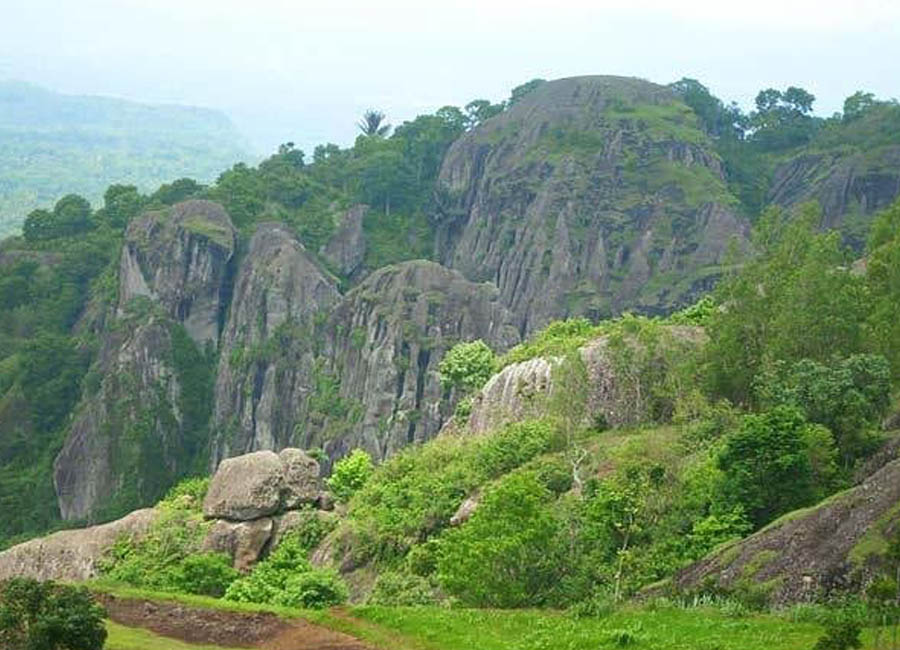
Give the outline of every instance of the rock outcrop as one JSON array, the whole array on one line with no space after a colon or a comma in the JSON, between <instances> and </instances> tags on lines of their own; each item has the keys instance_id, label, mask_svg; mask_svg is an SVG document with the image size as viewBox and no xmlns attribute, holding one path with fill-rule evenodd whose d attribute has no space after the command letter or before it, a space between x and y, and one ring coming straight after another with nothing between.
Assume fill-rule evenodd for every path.
<instances>
[{"instance_id":1,"label":"rock outcrop","mask_svg":"<svg viewBox=\"0 0 900 650\"><path fill-rule=\"evenodd\" d=\"M85 382L86 386L63 447L54 462L54 480L60 511L64 520L92 520L101 513L115 513L158 500L179 476L183 476L204 449L210 397L206 392L211 373L204 352L218 343L218 324L229 289L229 264L234 251L235 230L221 205L206 201L186 201L165 211L148 213L134 220L128 229L120 263L119 300L116 317L102 328L100 353Z\"/></svg>"},{"instance_id":2,"label":"rock outcrop","mask_svg":"<svg viewBox=\"0 0 900 650\"><path fill-rule=\"evenodd\" d=\"M158 513L151 509L136 510L118 521L83 529L62 531L20 544L0 553L0 580L15 577L30 577L38 580L83 581L98 577L99 563L107 549L123 536L138 538L145 534L155 520Z\"/></svg>"},{"instance_id":3,"label":"rock outcrop","mask_svg":"<svg viewBox=\"0 0 900 650\"><path fill-rule=\"evenodd\" d=\"M788 514L750 537L717 549L710 555L678 573L673 581L677 588L686 590L704 587L733 588L745 581L765 587L772 604L785 604L810 600L848 589L859 590L865 586L878 568L888 540L900 530L900 461L896 460L887 464L861 484L830 498L816 506Z\"/></svg>"},{"instance_id":4,"label":"rock outcrop","mask_svg":"<svg viewBox=\"0 0 900 650\"><path fill-rule=\"evenodd\" d=\"M330 456L339 456L356 446L363 446L377 459L383 459L405 445L433 437L452 413L452 400L442 398L446 394L440 383L437 366L444 353L458 341L482 339L494 349L503 350L516 343L518 338L509 313L500 302L498 290L488 283L474 284L460 274L432 262L415 261L382 268L348 293L329 318L328 329L331 334L324 351L329 376L340 379L335 402L351 414L352 426L336 438L327 433L319 436ZM330 432L335 423L334 414L324 411L319 431ZM311 447L318 440L312 437L300 446Z\"/></svg>"},{"instance_id":5,"label":"rock outcrop","mask_svg":"<svg viewBox=\"0 0 900 650\"><path fill-rule=\"evenodd\" d=\"M380 460L410 442L425 440L437 433L452 411L453 399L441 388L436 366L447 349L459 341L481 338L496 349L503 350L519 341L510 313L500 304L498 291L492 285L471 283L459 273L427 261L407 262L377 270L343 297L285 229L268 225L255 236L236 283L231 313L224 333L216 393L213 467L227 456L263 449L277 450L290 445L305 448L322 447L334 458L359 445Z\"/></svg>"},{"instance_id":6,"label":"rock outcrop","mask_svg":"<svg viewBox=\"0 0 900 650\"><path fill-rule=\"evenodd\" d=\"M319 498L319 463L299 449L287 448L277 454L271 451L260 451L223 460L212 478L203 506L204 515L208 518L225 519L236 521L249 521L316 503Z\"/></svg>"},{"instance_id":7,"label":"rock outcrop","mask_svg":"<svg viewBox=\"0 0 900 650\"><path fill-rule=\"evenodd\" d=\"M889 206L900 194L900 146L880 147L874 151L849 149L844 147L812 153L803 153L779 165L774 172L768 196L769 202L788 207L815 200L822 209L822 228L841 230L850 243L858 249L864 247L872 214Z\"/></svg>"},{"instance_id":8,"label":"rock outcrop","mask_svg":"<svg viewBox=\"0 0 900 650\"><path fill-rule=\"evenodd\" d=\"M228 215L220 205L211 201L191 200L176 205L164 211L146 213L129 224L120 261L119 284L120 310L136 296L146 296L161 307L171 318L182 323L190 336L202 349L208 344L214 346L218 344L220 315L224 308L228 265L235 248L235 231Z\"/></svg>"},{"instance_id":9,"label":"rock outcrop","mask_svg":"<svg viewBox=\"0 0 900 650\"><path fill-rule=\"evenodd\" d=\"M346 277L355 277L361 269L365 257L366 245L363 228L363 221L370 208L365 205L357 205L350 208L342 217L337 230L325 245L321 247L319 253L337 272Z\"/></svg>"},{"instance_id":10,"label":"rock outcrop","mask_svg":"<svg viewBox=\"0 0 900 650\"><path fill-rule=\"evenodd\" d=\"M218 435L213 442L212 468L222 458L259 449L280 449L295 443L296 429L308 419L309 399L316 389L317 350L322 346L316 327L340 299L335 280L320 267L285 225L264 223L255 233L237 276L229 316L223 332L215 390L214 423Z\"/></svg>"},{"instance_id":11,"label":"rock outcrop","mask_svg":"<svg viewBox=\"0 0 900 650\"><path fill-rule=\"evenodd\" d=\"M578 349L585 376L578 378L581 394L566 397L574 409L579 396L583 403L577 405L586 426L620 426L640 423L647 417L646 388L642 383L648 380L640 376L640 365L652 365L659 373L674 359L705 343L705 335L700 327L668 326L661 330L659 338L652 347L626 337L620 345L628 346L630 361L617 360L617 352L610 347L610 336L600 336ZM555 371L563 363L562 359L538 357L509 365L493 376L473 398L471 412L464 426L471 433L483 433L512 422L545 416L550 408L550 401L559 389Z\"/></svg>"},{"instance_id":12,"label":"rock outcrop","mask_svg":"<svg viewBox=\"0 0 900 650\"><path fill-rule=\"evenodd\" d=\"M439 179L436 251L440 261L475 281L491 281L499 287L502 302L512 311L523 335L541 328L552 320L572 316L608 317L627 308L652 313L665 311L692 299L715 278L732 237L743 240L748 226L732 207L736 202L725 185L721 162L698 126L694 114L666 88L637 79L614 77L580 77L543 83L510 108L455 141L445 157Z\"/></svg>"},{"instance_id":13,"label":"rock outcrop","mask_svg":"<svg viewBox=\"0 0 900 650\"><path fill-rule=\"evenodd\" d=\"M107 335L95 373L102 378L97 393L85 397L70 427L68 436L54 463L54 482L61 516L66 520L89 520L102 508L113 509L126 494L141 501L152 502L187 468L185 422L180 408L181 384L178 370L173 360L171 322L151 317L148 322L131 326L132 330L127 333L128 323L120 322L118 331Z\"/></svg>"}]
</instances>

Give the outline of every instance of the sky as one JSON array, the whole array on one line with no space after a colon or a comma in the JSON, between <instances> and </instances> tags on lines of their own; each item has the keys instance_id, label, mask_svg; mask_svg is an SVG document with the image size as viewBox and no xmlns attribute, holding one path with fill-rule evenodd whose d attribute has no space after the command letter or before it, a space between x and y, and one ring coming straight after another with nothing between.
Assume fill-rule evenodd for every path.
<instances>
[{"instance_id":1,"label":"sky","mask_svg":"<svg viewBox=\"0 0 900 650\"><path fill-rule=\"evenodd\" d=\"M0 0L0 79L24 80L66 93L107 95L145 102L190 104L220 109L230 116L258 153L272 152L281 142L292 141L309 153L317 143L352 144L357 118L368 108L381 109L395 125L448 104L461 106L476 98L504 100L512 87L536 77L548 79L587 74L619 74L668 83L686 76L702 81L721 99L749 107L760 88L799 85L817 96L816 113L827 116L841 109L843 98L862 88L884 98L900 97L900 0L754 0L748 3L705 0L447 0L441 1L271 0Z\"/></svg>"}]
</instances>

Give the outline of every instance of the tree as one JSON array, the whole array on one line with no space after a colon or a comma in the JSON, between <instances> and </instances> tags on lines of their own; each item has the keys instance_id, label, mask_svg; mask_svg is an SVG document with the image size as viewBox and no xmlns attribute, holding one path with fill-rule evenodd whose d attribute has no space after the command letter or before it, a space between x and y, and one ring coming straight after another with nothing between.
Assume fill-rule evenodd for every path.
<instances>
[{"instance_id":1,"label":"tree","mask_svg":"<svg viewBox=\"0 0 900 650\"><path fill-rule=\"evenodd\" d=\"M878 104L873 93L865 92L860 90L845 99L843 106L843 121L848 122L853 121Z\"/></svg>"},{"instance_id":2,"label":"tree","mask_svg":"<svg viewBox=\"0 0 900 650\"><path fill-rule=\"evenodd\" d=\"M104 645L107 634L104 624L105 611L95 603L88 589L21 578L17 578L0 583L0 645L6 650L100 650Z\"/></svg>"},{"instance_id":3,"label":"tree","mask_svg":"<svg viewBox=\"0 0 900 650\"><path fill-rule=\"evenodd\" d=\"M493 104L489 100L477 99L468 103L465 107L465 111L468 122L468 129L474 128L488 119L502 112L505 108L505 103Z\"/></svg>"},{"instance_id":4,"label":"tree","mask_svg":"<svg viewBox=\"0 0 900 650\"><path fill-rule=\"evenodd\" d=\"M868 247L867 268L865 279L870 298L870 312L867 318L867 337L870 347L885 356L890 361L893 378L900 378L900 199L876 217L872 225Z\"/></svg>"},{"instance_id":5,"label":"tree","mask_svg":"<svg viewBox=\"0 0 900 650\"><path fill-rule=\"evenodd\" d=\"M552 503L552 495L532 472L515 472L505 477L486 494L478 508L464 526L449 530L440 538L437 567L438 580L445 589L467 606L510 608L542 605L549 601L558 586L562 564L558 559L560 549L557 543L558 524L548 504Z\"/></svg>"},{"instance_id":6,"label":"tree","mask_svg":"<svg viewBox=\"0 0 900 650\"><path fill-rule=\"evenodd\" d=\"M526 95L545 83L546 83L546 80L539 78L535 78L512 89L510 97L506 105L507 107L512 106L520 101Z\"/></svg>"},{"instance_id":7,"label":"tree","mask_svg":"<svg viewBox=\"0 0 900 650\"><path fill-rule=\"evenodd\" d=\"M204 189L204 186L189 178L180 178L169 184L162 184L151 197L151 201L159 202L165 205L172 205L185 200L194 196Z\"/></svg>"},{"instance_id":8,"label":"tree","mask_svg":"<svg viewBox=\"0 0 900 650\"><path fill-rule=\"evenodd\" d=\"M356 125L365 136L373 137L386 137L390 130L391 125L384 122L386 116L383 112L373 109L369 109L363 114L362 118Z\"/></svg>"},{"instance_id":9,"label":"tree","mask_svg":"<svg viewBox=\"0 0 900 650\"><path fill-rule=\"evenodd\" d=\"M146 199L140 194L135 186L115 184L108 187L104 195L104 207L98 217L112 227L118 229L126 227L132 218L138 215L146 203Z\"/></svg>"},{"instance_id":10,"label":"tree","mask_svg":"<svg viewBox=\"0 0 900 650\"><path fill-rule=\"evenodd\" d=\"M742 139L747 126L746 117L735 103L725 106L721 100L711 94L708 88L698 81L690 78L684 78L668 86L689 106L693 109L703 127L710 135L718 137L729 137L735 139Z\"/></svg>"},{"instance_id":11,"label":"tree","mask_svg":"<svg viewBox=\"0 0 900 650\"><path fill-rule=\"evenodd\" d=\"M826 363L805 359L793 363L776 362L757 378L755 387L759 404L765 409L780 405L791 405L801 409L809 421L826 426L834 435L846 468L850 468L853 462L865 452L866 434L878 428L890 402L891 387L889 366L885 358L879 355L858 354L842 358L835 358Z\"/></svg>"},{"instance_id":12,"label":"tree","mask_svg":"<svg viewBox=\"0 0 900 650\"><path fill-rule=\"evenodd\" d=\"M722 489L722 501L742 508L757 528L786 512L810 504L814 499L813 468L808 454L806 429L808 425L801 411L794 407L780 406L766 412L744 416L739 430L729 436L717 460L719 467L724 474Z\"/></svg>"},{"instance_id":13,"label":"tree","mask_svg":"<svg viewBox=\"0 0 900 650\"><path fill-rule=\"evenodd\" d=\"M445 354L438 367L442 384L447 387L456 387L468 392L480 389L484 385L494 372L494 353L481 339L473 341L458 343Z\"/></svg>"}]
</instances>

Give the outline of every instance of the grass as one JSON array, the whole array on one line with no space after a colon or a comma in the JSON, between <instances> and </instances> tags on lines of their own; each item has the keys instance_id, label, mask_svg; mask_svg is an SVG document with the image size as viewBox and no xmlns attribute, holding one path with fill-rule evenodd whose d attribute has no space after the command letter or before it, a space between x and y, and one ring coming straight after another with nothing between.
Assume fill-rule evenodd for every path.
<instances>
[{"instance_id":1,"label":"grass","mask_svg":"<svg viewBox=\"0 0 900 650\"><path fill-rule=\"evenodd\" d=\"M633 605L625 607L606 617L578 619L552 610L504 610L452 609L437 607L391 607L363 606L316 611L230 602L203 597L153 592L94 582L93 588L122 597L178 602L190 606L248 613L267 612L286 618L299 618L356 637L378 648L396 650L571 650L628 647L661 650L810 650L822 634L823 628L816 623L791 620L790 614L761 614L730 616L712 607L683 608L674 606ZM186 650L218 647L189 645L110 623L107 650ZM875 630L868 629L863 632L864 649L875 650Z\"/></svg>"},{"instance_id":2,"label":"grass","mask_svg":"<svg viewBox=\"0 0 900 650\"><path fill-rule=\"evenodd\" d=\"M571 650L583 648L609 648L625 646L661 650L809 650L821 635L821 626L809 623L793 623L772 615L762 615L743 618L731 618L711 609L686 610L674 608L654 610L630 608L619 611L606 618L576 619L558 613L542 611L448 610L433 608L405 608L360 607L352 611L356 617L394 631L433 650L455 650L465 648L484 650Z\"/></svg>"},{"instance_id":3,"label":"grass","mask_svg":"<svg viewBox=\"0 0 900 650\"><path fill-rule=\"evenodd\" d=\"M133 628L120 625L111 621L106 621L106 627L108 634L105 650L231 650L221 646L201 645L189 644L173 639L156 635L149 631L141 628Z\"/></svg>"}]
</instances>

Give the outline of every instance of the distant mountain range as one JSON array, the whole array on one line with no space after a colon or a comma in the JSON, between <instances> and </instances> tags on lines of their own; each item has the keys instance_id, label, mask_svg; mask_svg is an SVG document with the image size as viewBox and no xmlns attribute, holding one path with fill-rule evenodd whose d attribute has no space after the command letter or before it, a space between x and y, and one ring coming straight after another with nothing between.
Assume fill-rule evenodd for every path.
<instances>
[{"instance_id":1,"label":"distant mountain range","mask_svg":"<svg viewBox=\"0 0 900 650\"><path fill-rule=\"evenodd\" d=\"M23 82L0 82L0 238L18 230L29 210L50 205L63 195L72 192L82 194L93 203L99 201L104 190L112 183L132 184L143 190L154 189L164 182L181 177L190 177L202 182L211 181L238 160L250 160L249 147L230 120L221 112L203 108L169 105L150 105L103 97L64 95Z\"/></svg>"}]
</instances>

